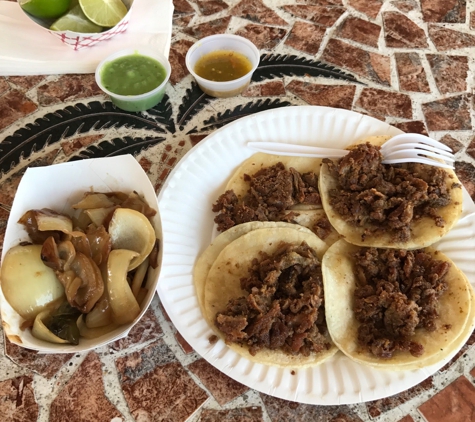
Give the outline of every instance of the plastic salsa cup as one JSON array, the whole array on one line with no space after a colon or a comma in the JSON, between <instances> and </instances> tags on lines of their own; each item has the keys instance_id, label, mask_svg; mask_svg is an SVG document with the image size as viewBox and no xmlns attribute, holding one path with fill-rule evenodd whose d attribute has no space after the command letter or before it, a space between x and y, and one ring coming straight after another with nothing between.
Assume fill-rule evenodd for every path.
<instances>
[{"instance_id":1,"label":"plastic salsa cup","mask_svg":"<svg viewBox=\"0 0 475 422\"><path fill-rule=\"evenodd\" d=\"M107 57L98 64L95 74L96 82L102 91L109 95L112 102L118 107L124 110L133 112L144 111L153 107L161 101L164 95L166 86L170 76L171 68L167 58L159 52L148 48L139 47L119 51Z\"/></svg>"}]
</instances>

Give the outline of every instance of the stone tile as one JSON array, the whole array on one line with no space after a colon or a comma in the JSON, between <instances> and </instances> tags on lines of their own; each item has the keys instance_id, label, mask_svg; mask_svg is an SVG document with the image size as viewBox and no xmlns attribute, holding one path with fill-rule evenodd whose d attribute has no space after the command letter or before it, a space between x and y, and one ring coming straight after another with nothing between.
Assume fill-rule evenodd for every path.
<instances>
[{"instance_id":1,"label":"stone tile","mask_svg":"<svg viewBox=\"0 0 475 422\"><path fill-rule=\"evenodd\" d=\"M190 139L192 146L194 146L196 145L208 135L190 135ZM170 320L168 316L162 306L162 311L164 314L165 317L169 322Z\"/></svg>"},{"instance_id":2,"label":"stone tile","mask_svg":"<svg viewBox=\"0 0 475 422\"><path fill-rule=\"evenodd\" d=\"M250 20L256 23L275 25L288 25L288 23L284 20L271 9L264 4L262 0L242 0L235 6L229 11L229 15L239 17Z\"/></svg>"},{"instance_id":3,"label":"stone tile","mask_svg":"<svg viewBox=\"0 0 475 422\"><path fill-rule=\"evenodd\" d=\"M60 76L58 80L40 85L37 90L38 101L41 106L47 106L60 103L82 99L103 94L96 82L94 74L86 74L82 75L66 75Z\"/></svg>"},{"instance_id":4,"label":"stone tile","mask_svg":"<svg viewBox=\"0 0 475 422\"><path fill-rule=\"evenodd\" d=\"M471 376L475 378L475 367L469 372Z\"/></svg>"},{"instance_id":5,"label":"stone tile","mask_svg":"<svg viewBox=\"0 0 475 422\"><path fill-rule=\"evenodd\" d=\"M143 158L140 158L139 163L143 170L147 173L149 172L152 166L152 162L146 158L145 157L141 157Z\"/></svg>"},{"instance_id":6,"label":"stone tile","mask_svg":"<svg viewBox=\"0 0 475 422\"><path fill-rule=\"evenodd\" d=\"M173 17L172 24L175 28L173 28L172 37L177 35L178 32L184 32L184 31L185 26L186 28L193 18L193 15L174 15L178 17ZM177 29L176 27L181 27Z\"/></svg>"},{"instance_id":7,"label":"stone tile","mask_svg":"<svg viewBox=\"0 0 475 422\"><path fill-rule=\"evenodd\" d=\"M296 21L289 34L285 42L285 44L298 50L303 51L309 54L314 55L318 52L321 42L325 34L326 29L320 25L312 24L306 22Z\"/></svg>"},{"instance_id":8,"label":"stone tile","mask_svg":"<svg viewBox=\"0 0 475 422\"><path fill-rule=\"evenodd\" d=\"M47 76L39 75L34 75L32 76L10 76L8 77L8 81L9 81L17 86L26 92L43 81L46 77Z\"/></svg>"},{"instance_id":9,"label":"stone tile","mask_svg":"<svg viewBox=\"0 0 475 422\"><path fill-rule=\"evenodd\" d=\"M443 422L450 420L460 422L471 422L475 420L475 387L465 376L460 377L419 407L418 409L427 420L431 422Z\"/></svg>"},{"instance_id":10,"label":"stone tile","mask_svg":"<svg viewBox=\"0 0 475 422\"><path fill-rule=\"evenodd\" d=\"M90 352L82 363L51 404L50 411L49 422L62 422L66 421L71 422L109 421L116 417L122 417L122 415L110 402L105 396L103 383L101 363L96 352Z\"/></svg>"},{"instance_id":11,"label":"stone tile","mask_svg":"<svg viewBox=\"0 0 475 422\"><path fill-rule=\"evenodd\" d=\"M27 376L22 376L16 378L4 380L0 382L0 413L3 421L22 422L29 422L37 420L39 412L39 407L35 400L34 393L32 385L33 379Z\"/></svg>"},{"instance_id":12,"label":"stone tile","mask_svg":"<svg viewBox=\"0 0 475 422\"><path fill-rule=\"evenodd\" d=\"M381 55L376 53L372 53L339 40L334 39L330 39L322 55L321 60L334 65L345 68L354 73L365 78L382 85L390 86L390 60L388 56Z\"/></svg>"},{"instance_id":13,"label":"stone tile","mask_svg":"<svg viewBox=\"0 0 475 422\"><path fill-rule=\"evenodd\" d=\"M368 412L371 418L375 418L382 414L400 406L402 404L417 396L433 387L433 382L432 377L430 377L419 384L396 395L381 399L365 403Z\"/></svg>"},{"instance_id":14,"label":"stone tile","mask_svg":"<svg viewBox=\"0 0 475 422\"><path fill-rule=\"evenodd\" d=\"M143 316L131 330L127 337L117 340L110 345L111 348L116 351L123 350L131 346L141 344L159 338L163 333L158 321L152 309L150 308L145 312Z\"/></svg>"},{"instance_id":15,"label":"stone tile","mask_svg":"<svg viewBox=\"0 0 475 422\"><path fill-rule=\"evenodd\" d=\"M139 351L115 360L123 393L132 415L138 421L184 421L198 409L208 399L208 395L193 380L175 358L173 353L161 340Z\"/></svg>"},{"instance_id":16,"label":"stone tile","mask_svg":"<svg viewBox=\"0 0 475 422\"><path fill-rule=\"evenodd\" d=\"M228 4L225 2L221 0L215 0L199 1L199 0L194 2L198 6L199 10L203 15L208 16L213 14L218 13L229 8Z\"/></svg>"},{"instance_id":17,"label":"stone tile","mask_svg":"<svg viewBox=\"0 0 475 422\"><path fill-rule=\"evenodd\" d=\"M201 24L190 27L182 30L182 32L192 36L199 39L212 35L221 33L225 33L229 23L231 19L231 15L226 17L214 20Z\"/></svg>"},{"instance_id":18,"label":"stone tile","mask_svg":"<svg viewBox=\"0 0 475 422\"><path fill-rule=\"evenodd\" d=\"M466 17L466 0L421 0L421 9L424 21L429 22L459 23L465 23Z\"/></svg>"},{"instance_id":19,"label":"stone tile","mask_svg":"<svg viewBox=\"0 0 475 422\"><path fill-rule=\"evenodd\" d=\"M249 24L237 31L236 34L244 37L248 39L255 44L258 49L272 49L276 47L287 34L286 30L282 28L278 28L270 26L266 26L254 24Z\"/></svg>"},{"instance_id":20,"label":"stone tile","mask_svg":"<svg viewBox=\"0 0 475 422\"><path fill-rule=\"evenodd\" d=\"M446 55L426 54L437 86L441 94L457 92L463 92L467 90L467 76L469 68L468 65L468 58L465 56L454 56Z\"/></svg>"},{"instance_id":21,"label":"stone tile","mask_svg":"<svg viewBox=\"0 0 475 422\"><path fill-rule=\"evenodd\" d=\"M241 94L245 97L280 96L285 95L286 91L282 80L274 80L257 84L252 84Z\"/></svg>"},{"instance_id":22,"label":"stone tile","mask_svg":"<svg viewBox=\"0 0 475 422\"><path fill-rule=\"evenodd\" d=\"M188 369L197 376L212 395L221 406L240 396L250 388L232 379L218 370L203 359L198 359L198 360L189 365L188 364Z\"/></svg>"},{"instance_id":23,"label":"stone tile","mask_svg":"<svg viewBox=\"0 0 475 422\"><path fill-rule=\"evenodd\" d=\"M170 84L175 85L181 81L184 77L188 75L189 73L186 67L185 60L186 54L189 48L193 45L193 41L183 40L179 40L171 45L169 56L169 60L171 67L172 71L170 77Z\"/></svg>"},{"instance_id":24,"label":"stone tile","mask_svg":"<svg viewBox=\"0 0 475 422\"><path fill-rule=\"evenodd\" d=\"M262 409L261 407L254 406L252 407L247 407L225 410L203 409L199 421L202 422L262 422L264 421Z\"/></svg>"},{"instance_id":25,"label":"stone tile","mask_svg":"<svg viewBox=\"0 0 475 422\"><path fill-rule=\"evenodd\" d=\"M176 332L175 334L175 338L185 354L189 354L193 352L194 350L191 345L187 342L179 332Z\"/></svg>"},{"instance_id":26,"label":"stone tile","mask_svg":"<svg viewBox=\"0 0 475 422\"><path fill-rule=\"evenodd\" d=\"M470 13L470 21L469 26L471 30L475 30L475 11L474 11Z\"/></svg>"},{"instance_id":27,"label":"stone tile","mask_svg":"<svg viewBox=\"0 0 475 422\"><path fill-rule=\"evenodd\" d=\"M414 420L410 415L406 415L406 416L399 420L398 422L414 422Z\"/></svg>"},{"instance_id":28,"label":"stone tile","mask_svg":"<svg viewBox=\"0 0 475 422\"><path fill-rule=\"evenodd\" d=\"M369 112L383 116L389 116L410 119L412 118L412 104L411 99L408 95L396 92L382 90L371 88L364 88L361 93L355 105Z\"/></svg>"},{"instance_id":29,"label":"stone tile","mask_svg":"<svg viewBox=\"0 0 475 422\"><path fill-rule=\"evenodd\" d=\"M408 122L402 122L391 124L394 126L407 133L417 133L422 134L428 136L428 133L425 125L424 122L420 121L412 121Z\"/></svg>"},{"instance_id":30,"label":"stone tile","mask_svg":"<svg viewBox=\"0 0 475 422\"><path fill-rule=\"evenodd\" d=\"M414 0L396 0L391 2L392 6L393 5L400 10L404 12L408 12L414 10L418 8L418 3Z\"/></svg>"},{"instance_id":31,"label":"stone tile","mask_svg":"<svg viewBox=\"0 0 475 422\"><path fill-rule=\"evenodd\" d=\"M466 151L468 155L469 155L473 158L475 158L475 137L473 137L471 141L467 147Z\"/></svg>"},{"instance_id":32,"label":"stone tile","mask_svg":"<svg viewBox=\"0 0 475 422\"><path fill-rule=\"evenodd\" d=\"M184 0L173 0L174 12L174 14L181 14L194 13L195 11L188 1Z\"/></svg>"},{"instance_id":33,"label":"stone tile","mask_svg":"<svg viewBox=\"0 0 475 422\"><path fill-rule=\"evenodd\" d=\"M10 90L0 97L0 130L1 130L18 120L37 110L37 105L18 90Z\"/></svg>"},{"instance_id":34,"label":"stone tile","mask_svg":"<svg viewBox=\"0 0 475 422\"><path fill-rule=\"evenodd\" d=\"M344 7L332 6L304 5L288 5L282 7L285 11L295 16L312 22L319 25L326 27L331 27L346 10Z\"/></svg>"},{"instance_id":35,"label":"stone tile","mask_svg":"<svg viewBox=\"0 0 475 422\"><path fill-rule=\"evenodd\" d=\"M466 95L461 95L422 104L422 109L429 131L454 130L472 130L472 126L470 116L470 98Z\"/></svg>"},{"instance_id":36,"label":"stone tile","mask_svg":"<svg viewBox=\"0 0 475 422\"><path fill-rule=\"evenodd\" d=\"M348 0L348 4L355 9L365 14L371 18L375 20L382 6L383 0Z\"/></svg>"},{"instance_id":37,"label":"stone tile","mask_svg":"<svg viewBox=\"0 0 475 422\"><path fill-rule=\"evenodd\" d=\"M395 53L396 62L399 81L400 90L404 91L421 92L429 93L430 89L424 69L422 66L419 55L415 52L409 53Z\"/></svg>"},{"instance_id":38,"label":"stone tile","mask_svg":"<svg viewBox=\"0 0 475 422\"><path fill-rule=\"evenodd\" d=\"M52 378L75 354L40 354L36 351L27 349L19 346L11 342L5 337L5 355L9 357L14 362L20 366L31 370L39 374L48 379Z\"/></svg>"},{"instance_id":39,"label":"stone tile","mask_svg":"<svg viewBox=\"0 0 475 422\"><path fill-rule=\"evenodd\" d=\"M287 90L293 93L311 105L315 105L347 109L351 111L356 88L354 85L332 85L314 84L296 80L289 83L286 87Z\"/></svg>"},{"instance_id":40,"label":"stone tile","mask_svg":"<svg viewBox=\"0 0 475 422\"><path fill-rule=\"evenodd\" d=\"M288 401L260 393L260 396L265 406L270 419L273 422L296 421L308 422L312 421L325 422L363 422L347 405L335 406L317 406Z\"/></svg>"},{"instance_id":41,"label":"stone tile","mask_svg":"<svg viewBox=\"0 0 475 422\"><path fill-rule=\"evenodd\" d=\"M475 166L468 162L460 161L455 161L455 172L461 182L467 190L473 200L475 201Z\"/></svg>"},{"instance_id":42,"label":"stone tile","mask_svg":"<svg viewBox=\"0 0 475 422\"><path fill-rule=\"evenodd\" d=\"M459 141L450 135L448 134L443 136L439 141L443 143L452 149L453 153L457 153L458 152L463 148L463 144ZM474 148L475 146L475 139L471 141L474 142Z\"/></svg>"},{"instance_id":43,"label":"stone tile","mask_svg":"<svg viewBox=\"0 0 475 422\"><path fill-rule=\"evenodd\" d=\"M6 77L0 77L0 95L3 95L6 91L10 90L10 86L5 78Z\"/></svg>"},{"instance_id":44,"label":"stone tile","mask_svg":"<svg viewBox=\"0 0 475 422\"><path fill-rule=\"evenodd\" d=\"M425 34L422 28L421 28L406 16L398 12L385 12L383 15L383 25L385 33L385 40L387 47L396 48L423 48L428 47Z\"/></svg>"},{"instance_id":45,"label":"stone tile","mask_svg":"<svg viewBox=\"0 0 475 422\"><path fill-rule=\"evenodd\" d=\"M342 38L349 39L359 43L368 45L375 48L378 48L378 38L382 28L378 25L373 23L356 17L349 16L339 27L335 33L337 37Z\"/></svg>"},{"instance_id":46,"label":"stone tile","mask_svg":"<svg viewBox=\"0 0 475 422\"><path fill-rule=\"evenodd\" d=\"M475 36L455 30L451 29L435 24L428 24L428 29L429 37L436 47L438 51L445 51L454 49L458 49L475 46Z\"/></svg>"},{"instance_id":47,"label":"stone tile","mask_svg":"<svg viewBox=\"0 0 475 422\"><path fill-rule=\"evenodd\" d=\"M100 140L105 135L89 135L83 136L72 137L60 143L62 149L66 156L69 156L87 146Z\"/></svg>"}]
</instances>

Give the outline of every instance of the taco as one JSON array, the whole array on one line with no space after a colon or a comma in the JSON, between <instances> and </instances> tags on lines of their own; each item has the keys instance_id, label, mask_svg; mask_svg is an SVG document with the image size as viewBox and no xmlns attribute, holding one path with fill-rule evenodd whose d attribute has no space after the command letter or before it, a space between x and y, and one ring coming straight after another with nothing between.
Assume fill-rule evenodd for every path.
<instances>
[{"instance_id":1,"label":"taco","mask_svg":"<svg viewBox=\"0 0 475 422\"><path fill-rule=\"evenodd\" d=\"M221 251L208 273L205 284L204 305L208 320L219 337L223 338L230 348L251 361L284 367L302 367L321 363L337 351L326 329L322 278L320 261L326 248L326 244L313 234L291 228L268 228L251 231L233 241Z\"/></svg>"},{"instance_id":2,"label":"taco","mask_svg":"<svg viewBox=\"0 0 475 422\"><path fill-rule=\"evenodd\" d=\"M320 194L318 190L318 174L320 167L321 159L296 157L288 157L257 153L245 161L234 173L226 186L225 191L213 205L212 211L219 214L214 218L217 225L218 231L222 232L236 225L251 221L289 221L289 211L322 209Z\"/></svg>"},{"instance_id":3,"label":"taco","mask_svg":"<svg viewBox=\"0 0 475 422\"><path fill-rule=\"evenodd\" d=\"M454 171L417 163L408 163L396 165L382 164L379 143L385 138L377 137L352 147L348 155L337 161L324 160L319 177L319 188L323 206L328 218L335 230L349 242L361 246L414 249L428 246L442 238L457 222L462 212L462 187Z\"/></svg>"},{"instance_id":4,"label":"taco","mask_svg":"<svg viewBox=\"0 0 475 422\"><path fill-rule=\"evenodd\" d=\"M405 370L425 367L445 359L464 344L474 323L473 289L465 276L447 256L432 248L413 250L367 248L349 244L342 239L330 247L323 258L322 265L325 293L325 303L327 326L333 340L342 352L359 363L395 370Z\"/></svg>"}]
</instances>

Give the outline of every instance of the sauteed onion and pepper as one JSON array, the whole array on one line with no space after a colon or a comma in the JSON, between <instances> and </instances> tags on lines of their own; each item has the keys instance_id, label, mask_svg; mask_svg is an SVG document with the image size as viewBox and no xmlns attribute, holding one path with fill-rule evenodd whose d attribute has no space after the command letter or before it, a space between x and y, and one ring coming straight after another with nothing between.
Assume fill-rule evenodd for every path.
<instances>
[{"instance_id":1,"label":"sauteed onion and pepper","mask_svg":"<svg viewBox=\"0 0 475 422\"><path fill-rule=\"evenodd\" d=\"M22 328L31 328L32 335L39 339L55 343L79 344L79 337L96 338L122 325L134 321L141 311L141 305L147 293L146 282L148 269L158 267L158 251L159 245L151 220L156 213L135 191L128 194L121 192L102 193L86 192L82 200L72 206L74 211L72 217L49 209L28 210L19 221L26 229L31 242L24 242L6 252L1 271L1 285L4 296L11 306L25 321Z\"/></svg>"}]
</instances>

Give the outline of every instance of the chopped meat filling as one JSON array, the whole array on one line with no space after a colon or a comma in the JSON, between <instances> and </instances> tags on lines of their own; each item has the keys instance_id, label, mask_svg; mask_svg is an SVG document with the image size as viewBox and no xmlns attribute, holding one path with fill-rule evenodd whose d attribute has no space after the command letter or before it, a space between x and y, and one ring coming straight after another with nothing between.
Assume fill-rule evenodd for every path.
<instances>
[{"instance_id":1,"label":"chopped meat filling","mask_svg":"<svg viewBox=\"0 0 475 422\"><path fill-rule=\"evenodd\" d=\"M387 249L363 248L354 255L357 283L354 299L354 311L356 319L360 324L358 331L358 343L368 349L373 355L383 358L392 358L394 351L408 351L415 357L421 356L424 351L422 344L410 340L418 327L432 332L437 329L438 307L438 300L447 289L445 277L450 267L449 263L437 260L422 250L411 251Z\"/></svg>"},{"instance_id":2,"label":"chopped meat filling","mask_svg":"<svg viewBox=\"0 0 475 422\"><path fill-rule=\"evenodd\" d=\"M264 168L252 175L245 175L245 180L249 183L250 187L246 195L240 201L232 190L228 190L218 198L217 202L213 205L212 210L218 214L215 218L219 231L224 231L236 225L251 221L280 221L284 218L282 212L297 204L309 204L318 205L322 203L318 190L318 180L315 173L306 173L302 175L293 168L286 169L282 162L272 166Z\"/></svg>"},{"instance_id":3,"label":"chopped meat filling","mask_svg":"<svg viewBox=\"0 0 475 422\"><path fill-rule=\"evenodd\" d=\"M444 219L438 214L437 209L449 205L451 198L450 190L446 183L446 173L442 168L416 163L409 163L404 166L381 164L382 158L379 147L367 143L358 145L336 163L330 160L324 160L333 176L337 178L339 187L330 192L330 203L338 214L347 222L356 226L371 225L375 228L365 232L364 237L376 232L389 230L395 241L408 241L411 235L410 226L411 222L425 216L432 218L438 227L443 227L445 223ZM451 189L461 189L460 183L453 183Z\"/></svg>"},{"instance_id":4,"label":"chopped meat filling","mask_svg":"<svg viewBox=\"0 0 475 422\"><path fill-rule=\"evenodd\" d=\"M314 251L304 242L297 246L282 242L276 252L271 256L261 251L259 259L254 259L246 277L241 279L241 286L248 294L230 301L224 311L216 314L215 324L225 335L226 342L233 342L248 346L252 356L262 349L281 350L289 354L309 356L313 352L318 352L329 349L330 345L325 335L327 333L325 317L321 265Z\"/></svg>"}]
</instances>

